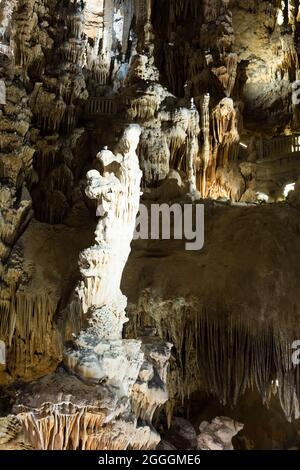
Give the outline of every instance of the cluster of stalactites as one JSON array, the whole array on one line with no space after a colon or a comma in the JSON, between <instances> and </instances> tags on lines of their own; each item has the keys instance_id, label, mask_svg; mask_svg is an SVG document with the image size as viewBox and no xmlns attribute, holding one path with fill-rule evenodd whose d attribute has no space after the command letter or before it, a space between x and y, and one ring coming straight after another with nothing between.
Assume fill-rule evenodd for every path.
<instances>
[{"instance_id":1,"label":"cluster of stalactites","mask_svg":"<svg viewBox=\"0 0 300 470\"><path fill-rule=\"evenodd\" d=\"M278 394L282 408L288 420L299 419L299 387L300 383L299 368L293 367L290 346L292 340L273 324L261 327L240 316L230 315L226 312L209 312L199 306L198 302L181 299L174 301L152 300L150 291L146 291L140 299L139 307L131 310L130 327L136 331L145 325L151 325L157 329L160 337L174 344L174 354L168 379L168 389L171 398L166 409L171 417L174 403L189 397L191 393L201 390L205 387L207 391L217 397L224 405L230 403L236 405L247 389L257 388L264 404L269 404L274 394Z\"/></svg>"},{"instance_id":2,"label":"cluster of stalactites","mask_svg":"<svg viewBox=\"0 0 300 470\"><path fill-rule=\"evenodd\" d=\"M143 181L145 185L155 182L163 181L172 169L183 171L186 176L187 181L195 188L196 184L195 179L199 157L199 136L200 132L199 121L199 114L193 103L190 108L179 107L172 111L160 110L155 114L161 124L160 127L145 126L141 136L139 151L140 160L143 171L144 180ZM158 109L160 104L156 97ZM163 126L166 122L169 126Z\"/></svg>"},{"instance_id":3,"label":"cluster of stalactites","mask_svg":"<svg viewBox=\"0 0 300 470\"><path fill-rule=\"evenodd\" d=\"M31 293L18 291L14 294L14 287L12 284L12 294L10 298L0 300L0 337L4 342L7 354L6 363L6 368L12 376L18 375L25 378L35 376L37 372L51 362L51 357L61 357L62 353L61 343L61 339L53 326L54 317L57 305L48 293L33 295Z\"/></svg>"},{"instance_id":4,"label":"cluster of stalactites","mask_svg":"<svg viewBox=\"0 0 300 470\"><path fill-rule=\"evenodd\" d=\"M289 35L285 35L281 38L282 52L281 50L282 62L274 72L274 74L280 72L284 77L285 73L288 77L293 75L299 68L299 61L297 51L295 47L294 38Z\"/></svg>"}]
</instances>

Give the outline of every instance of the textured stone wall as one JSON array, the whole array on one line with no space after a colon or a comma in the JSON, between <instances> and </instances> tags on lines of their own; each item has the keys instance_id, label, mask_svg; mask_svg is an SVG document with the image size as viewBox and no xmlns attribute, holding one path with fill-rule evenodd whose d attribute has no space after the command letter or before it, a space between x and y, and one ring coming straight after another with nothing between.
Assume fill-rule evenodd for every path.
<instances>
[{"instance_id":1,"label":"textured stone wall","mask_svg":"<svg viewBox=\"0 0 300 470\"><path fill-rule=\"evenodd\" d=\"M297 376L293 374L287 356L291 325L297 316L297 293L294 314L289 299L283 300L293 279L297 279L296 259L288 258L286 243L297 243L300 160L297 141L292 141L268 159L260 160L264 142L275 148L272 137L299 133L299 107L292 104L292 83L299 78L299 2L266 1L244 0L2 0L0 4L0 384L11 386L13 396L16 379L28 382L23 396L5 411L9 415L0 422L5 438L4 446L47 448L153 447L160 439L150 426L157 408L167 400L166 380L172 395L165 408L169 422L179 402L200 389L211 391L223 402L237 402L248 386L255 383L264 401L268 403L274 380L280 377L279 397L286 417L298 416ZM222 249L210 240L220 258L175 256L163 278L149 259L168 258L169 248L149 250L147 245L140 251L145 267L135 286L140 290L130 305L129 340L122 339L126 303L118 290L127 258L138 203L140 179L144 202L194 202L200 199L226 199L210 217L208 236L226 248ZM237 308L244 313L245 325L234 309L230 334L242 335L238 346L252 348L243 366L239 362L223 377L216 363L225 355L221 345L228 318L220 306L229 290ZM119 184L115 208L106 220L95 216L100 192L108 206L111 202L113 183ZM251 237L240 227L230 203L239 204L239 216L249 229L266 216L267 229L262 222L264 240L256 233ZM139 142L134 142L135 177L126 162L132 139L123 140L124 130L140 128ZM182 263L194 270L195 264L202 266L208 277L186 275ZM124 364L126 402L119 396L123 390L115 373ZM115 253L111 259L99 248L103 240L114 247ZM280 342L283 314L288 316L287 338ZM167 379L168 340L175 344ZM287 199L283 192L287 183L296 183L295 190ZM275 203L274 210L255 206L263 199ZM256 271L250 251L261 255L257 261L264 275ZM287 258L291 265L284 265L285 279L280 273L279 264ZM235 288L245 278L253 289ZM243 258L244 270L227 253ZM216 286L220 298L217 308L211 286ZM37 404L29 396L35 392L45 399ZM257 318L263 317L267 327L256 329ZM67 410L62 403L68 393L73 394ZM215 311L220 315L213 322L207 312ZM136 427L135 418L145 420L145 426ZM120 232L128 236L123 244L118 242ZM280 280L269 284L268 272ZM52 431L54 425L60 430L57 441ZM63 388L59 398L55 390L60 382ZM190 276L193 280L191 289L184 288ZM248 329L259 331L257 342ZM214 333L219 338L216 343L207 340ZM261 275L265 281L259 293L254 287L261 284ZM51 397L49 407L45 406L48 390ZM266 359L257 367L259 353ZM270 307L275 317L264 316ZM130 417L128 426L124 425L126 413ZM120 390L111 394L111 384ZM183 268L182 283L177 279ZM95 404L98 391L102 399ZM283 220L287 227L278 229ZM272 371L267 358L272 357Z\"/></svg>"}]
</instances>

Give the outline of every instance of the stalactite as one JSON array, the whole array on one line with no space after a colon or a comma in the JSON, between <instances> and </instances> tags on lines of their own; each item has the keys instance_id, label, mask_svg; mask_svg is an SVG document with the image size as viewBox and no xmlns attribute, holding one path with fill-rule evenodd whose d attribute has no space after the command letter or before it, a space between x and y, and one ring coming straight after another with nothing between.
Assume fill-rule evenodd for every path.
<instances>
[{"instance_id":1,"label":"stalactite","mask_svg":"<svg viewBox=\"0 0 300 470\"><path fill-rule=\"evenodd\" d=\"M66 20L68 29L69 30L72 37L76 39L81 39L81 36L83 32L83 17L82 12L78 11L78 12L71 14L68 15Z\"/></svg>"},{"instance_id":2,"label":"stalactite","mask_svg":"<svg viewBox=\"0 0 300 470\"><path fill-rule=\"evenodd\" d=\"M23 164L23 170L26 176L29 175L32 170L33 161L33 157L35 153L35 149L27 145L23 146L19 154L22 160Z\"/></svg>"},{"instance_id":3,"label":"stalactite","mask_svg":"<svg viewBox=\"0 0 300 470\"><path fill-rule=\"evenodd\" d=\"M11 31L10 31L12 16L14 11L17 6L18 1L16 0L5 0L1 2L0 9L1 20L0 27L0 40L4 41L9 39Z\"/></svg>"},{"instance_id":4,"label":"stalactite","mask_svg":"<svg viewBox=\"0 0 300 470\"><path fill-rule=\"evenodd\" d=\"M62 47L61 46L61 51L63 60L68 61L74 64L83 65L83 60L84 45L83 41L73 38L74 39L69 39L67 43L66 41Z\"/></svg>"},{"instance_id":5,"label":"stalactite","mask_svg":"<svg viewBox=\"0 0 300 470\"><path fill-rule=\"evenodd\" d=\"M129 36L130 32L131 25L134 13L134 0L126 0L126 1L123 8L124 22L123 30L122 47L122 51L124 54L127 52Z\"/></svg>"},{"instance_id":6,"label":"stalactite","mask_svg":"<svg viewBox=\"0 0 300 470\"><path fill-rule=\"evenodd\" d=\"M197 190L196 177L196 165L198 154L199 149L197 137L193 137L188 139L187 146L187 172L186 170L189 187L189 192L191 195L195 194Z\"/></svg>"},{"instance_id":7,"label":"stalactite","mask_svg":"<svg viewBox=\"0 0 300 470\"><path fill-rule=\"evenodd\" d=\"M48 179L48 189L51 191L58 190L65 194L72 185L73 183L73 174L71 170L65 164L61 164L52 171Z\"/></svg>"},{"instance_id":8,"label":"stalactite","mask_svg":"<svg viewBox=\"0 0 300 470\"><path fill-rule=\"evenodd\" d=\"M146 95L135 99L131 99L130 107L127 111L128 119L135 120L135 119L148 120L153 119L159 107L160 101L159 97Z\"/></svg>"},{"instance_id":9,"label":"stalactite","mask_svg":"<svg viewBox=\"0 0 300 470\"><path fill-rule=\"evenodd\" d=\"M168 111L159 108L159 101L157 98L157 108L158 106L157 118L161 124L161 128L149 128L152 130L148 130L147 125L142 133L139 149L139 156L144 175L144 183L154 182L158 183L165 179L169 173L170 169L181 170L187 175L191 175L191 157L194 162L193 166L196 172L196 166L198 162L198 139L200 131L199 124L199 115L196 107L192 104L191 109L180 107Z\"/></svg>"},{"instance_id":10,"label":"stalactite","mask_svg":"<svg viewBox=\"0 0 300 470\"><path fill-rule=\"evenodd\" d=\"M21 171L21 162L18 158L14 153L11 153L1 158L0 163L0 177L14 182L16 183L18 178Z\"/></svg>"},{"instance_id":11,"label":"stalactite","mask_svg":"<svg viewBox=\"0 0 300 470\"><path fill-rule=\"evenodd\" d=\"M66 109L66 105L62 98L56 99L56 97L53 93L49 93L40 88L34 102L32 105L33 113L37 116L38 124L43 130L49 129L55 131L59 129L62 120Z\"/></svg>"},{"instance_id":12,"label":"stalactite","mask_svg":"<svg viewBox=\"0 0 300 470\"><path fill-rule=\"evenodd\" d=\"M94 80L99 86L103 86L108 84L109 76L109 72L110 64L103 58L105 57L101 57L97 62L93 62L88 66L90 67L88 73L92 80Z\"/></svg>"},{"instance_id":13,"label":"stalactite","mask_svg":"<svg viewBox=\"0 0 300 470\"><path fill-rule=\"evenodd\" d=\"M237 434L243 429L244 425L240 423L229 418L223 417L217 417L210 423L205 421L201 423L199 427L200 433L197 437L197 448L200 450L227 450L234 450L232 442L232 438Z\"/></svg>"},{"instance_id":14,"label":"stalactite","mask_svg":"<svg viewBox=\"0 0 300 470\"><path fill-rule=\"evenodd\" d=\"M294 75L294 71L299 69L299 61L297 53L294 42L292 36L285 35L281 38L282 50L283 59L281 64L279 66L279 70L283 72L283 74L287 73L292 76ZM278 69L274 72L276 73Z\"/></svg>"},{"instance_id":15,"label":"stalactite","mask_svg":"<svg viewBox=\"0 0 300 470\"><path fill-rule=\"evenodd\" d=\"M134 12L138 24L144 24L146 19L147 14L146 9L145 0L134 0Z\"/></svg>"},{"instance_id":16,"label":"stalactite","mask_svg":"<svg viewBox=\"0 0 300 470\"><path fill-rule=\"evenodd\" d=\"M103 49L102 49L104 54L107 58L107 59L110 63L112 48L113 28L114 6L114 0L104 0L104 15L103 22L104 26L103 35L103 46L102 44Z\"/></svg>"},{"instance_id":17,"label":"stalactite","mask_svg":"<svg viewBox=\"0 0 300 470\"><path fill-rule=\"evenodd\" d=\"M208 24L210 22L215 21L219 14L220 4L220 0L214 0L212 3L211 0L204 0L203 5L203 12L205 20Z\"/></svg>"},{"instance_id":18,"label":"stalactite","mask_svg":"<svg viewBox=\"0 0 300 470\"><path fill-rule=\"evenodd\" d=\"M296 370L291 362L290 346L293 340L289 335L283 333L283 326L276 326L272 323L260 326L256 323L239 316L218 310L208 311L195 300L178 299L172 301L154 300L147 289L140 298L138 306L130 307L130 321L128 335L136 334L137 330L146 325L151 325L156 328L161 338L174 343L174 355L171 361L168 387L171 400L169 412L172 412L172 399L187 399L192 392L206 388L207 392L216 396L224 404L231 403L235 406L248 388L257 387L264 403L269 404L274 389L273 384L278 383L278 393L282 408L289 420L299 418L299 391Z\"/></svg>"},{"instance_id":19,"label":"stalactite","mask_svg":"<svg viewBox=\"0 0 300 470\"><path fill-rule=\"evenodd\" d=\"M58 156L59 149L59 145L56 143L53 145L50 144L50 141L47 146L44 140L38 144L38 149L34 157L35 161L35 167L41 176L43 177L55 166Z\"/></svg>"},{"instance_id":20,"label":"stalactite","mask_svg":"<svg viewBox=\"0 0 300 470\"><path fill-rule=\"evenodd\" d=\"M59 340L53 328L54 316L56 308L52 298L48 293L38 295L34 295L17 291L10 304L10 330L7 336L11 343L8 352L7 367L13 373L16 371L25 377L29 372L29 376L36 366L36 359L37 355L43 356L47 351L47 356L51 350L54 355L55 348L58 356L62 353L59 346ZM46 363L50 358L45 357Z\"/></svg>"},{"instance_id":21,"label":"stalactite","mask_svg":"<svg viewBox=\"0 0 300 470\"><path fill-rule=\"evenodd\" d=\"M10 329L10 325L11 317L10 313L11 301L2 299L0 301L0 337L5 339L11 336Z\"/></svg>"}]
</instances>

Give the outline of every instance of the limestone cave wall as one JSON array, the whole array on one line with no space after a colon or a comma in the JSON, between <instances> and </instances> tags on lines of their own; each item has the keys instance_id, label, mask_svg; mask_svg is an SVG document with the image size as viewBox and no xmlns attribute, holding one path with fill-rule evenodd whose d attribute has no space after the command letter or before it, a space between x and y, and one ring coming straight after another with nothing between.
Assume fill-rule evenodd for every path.
<instances>
[{"instance_id":1,"label":"limestone cave wall","mask_svg":"<svg viewBox=\"0 0 300 470\"><path fill-rule=\"evenodd\" d=\"M213 396L224 405L238 406L247 392L254 388L265 405L272 407L276 400L286 420L299 420L300 375L291 363L290 346L299 330L299 236L300 132L299 105L294 95L299 75L300 35L299 0L0 0L0 426L0 449L148 449L157 447L160 437L153 423L166 428L176 422L174 416L200 392ZM205 248L198 253L186 253L180 241L131 242L140 199L145 203L205 204ZM232 426L219 420L201 427L200 445L219 426Z\"/></svg>"}]
</instances>

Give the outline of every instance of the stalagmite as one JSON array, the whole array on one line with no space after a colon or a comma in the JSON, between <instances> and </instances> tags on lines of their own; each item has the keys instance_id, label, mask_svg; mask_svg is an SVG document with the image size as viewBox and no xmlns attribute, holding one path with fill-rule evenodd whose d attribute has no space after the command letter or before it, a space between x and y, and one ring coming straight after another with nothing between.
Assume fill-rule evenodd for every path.
<instances>
[{"instance_id":1,"label":"stalagmite","mask_svg":"<svg viewBox=\"0 0 300 470\"><path fill-rule=\"evenodd\" d=\"M158 444L159 437L151 428L151 420L156 409L167 401L166 380L166 370L171 348L169 343L164 344L157 338L151 338L151 332L147 332L138 340L122 340L123 325L127 321L125 312L126 298L121 292L120 287L122 273L130 252L130 244L134 233L136 216L139 209L141 173L136 152L140 135L140 126L131 125L125 129L116 154L106 149L97 155L104 168L103 177L97 170L90 170L87 175L86 196L97 201L97 213L100 217L95 233L96 244L80 254L79 267L83 279L76 289L74 301L79 303L78 314L84 319L84 327L64 352L64 364L69 372L50 378L50 382L60 382L59 390L53 389L53 402L39 395L40 405L33 402L28 406L26 396L21 396L16 409L24 427L25 436L36 449L84 449L153 448ZM81 391L77 396L72 384L76 377L91 390L102 384L98 402L84 405ZM69 383L72 391L68 398L63 398L63 394ZM147 425L138 427L137 420L140 416ZM42 380L36 385L46 391ZM27 319L26 309L22 309ZM154 386L154 375L157 379Z\"/></svg>"},{"instance_id":2,"label":"stalagmite","mask_svg":"<svg viewBox=\"0 0 300 470\"><path fill-rule=\"evenodd\" d=\"M110 57L112 46L112 39L113 23L114 5L114 1L112 0L104 0L104 10L103 25L104 29L103 32L103 46L102 44L104 54L107 58L108 63L110 61Z\"/></svg>"},{"instance_id":3,"label":"stalagmite","mask_svg":"<svg viewBox=\"0 0 300 470\"><path fill-rule=\"evenodd\" d=\"M279 384L278 393L282 408L289 420L299 418L299 404L297 390L297 372L292 364L289 352L291 340L287 337L271 322L265 328L234 314L227 316L223 312L207 311L198 301L191 299L187 302L184 298L167 301L157 298L152 300L148 289L140 297L138 306L133 313L131 305L130 336L136 336L138 329L150 324L156 329L161 338L172 343L176 352L175 363L171 362L171 368L168 380L168 389L171 397L184 401L197 389L205 386L208 393L216 396L222 404L232 403L236 405L247 389L257 387L264 403L269 404L272 396L273 382L276 378Z\"/></svg>"}]
</instances>

